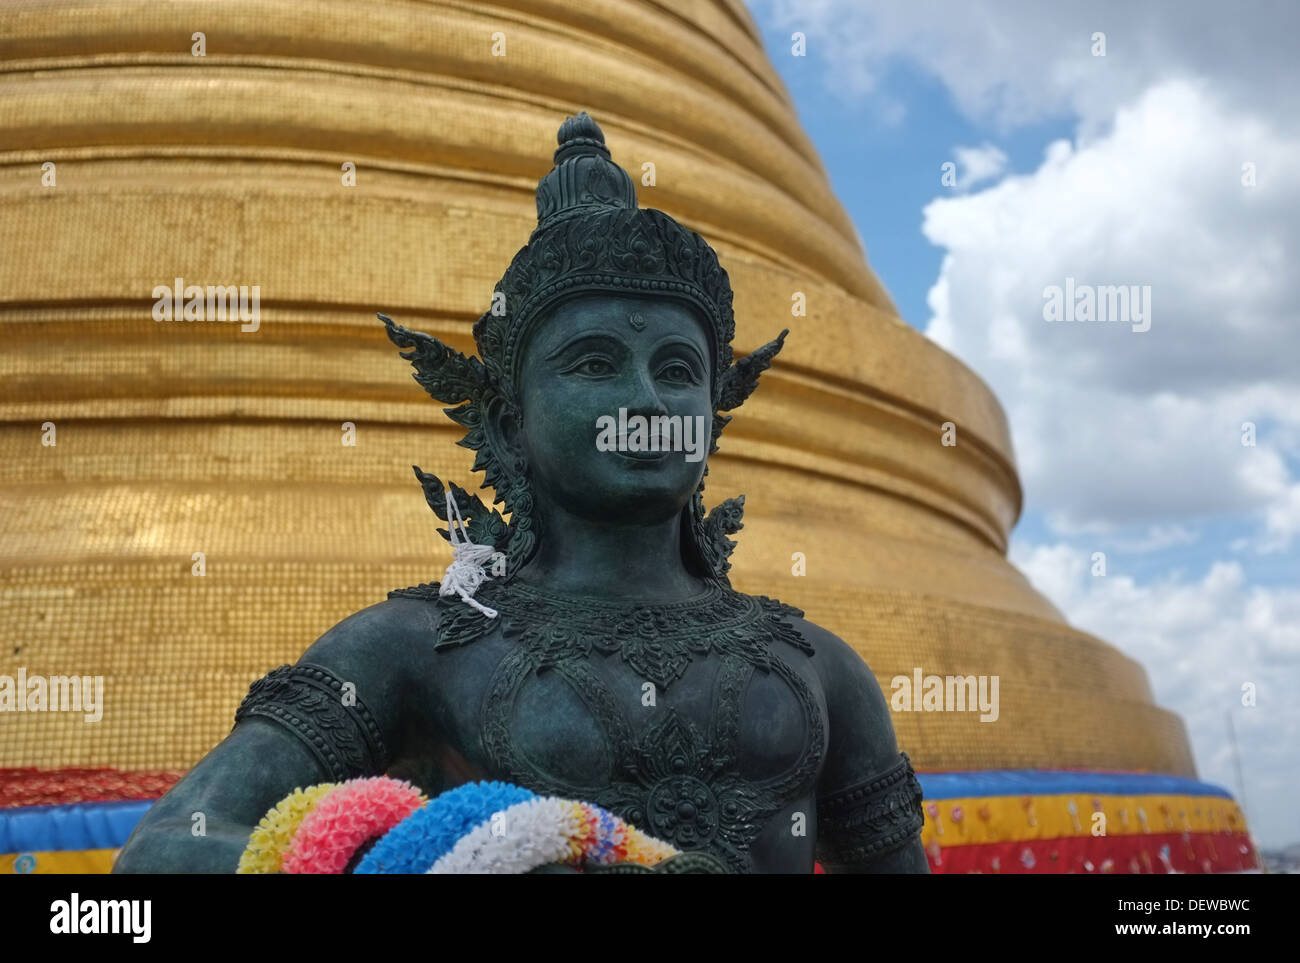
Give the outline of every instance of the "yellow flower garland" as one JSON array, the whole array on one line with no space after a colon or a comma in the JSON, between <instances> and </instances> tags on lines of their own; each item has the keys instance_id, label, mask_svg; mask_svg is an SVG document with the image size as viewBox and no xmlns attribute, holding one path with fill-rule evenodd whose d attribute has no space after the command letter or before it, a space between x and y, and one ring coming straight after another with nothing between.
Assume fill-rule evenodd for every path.
<instances>
[{"instance_id":1,"label":"yellow flower garland","mask_svg":"<svg viewBox=\"0 0 1300 963\"><path fill-rule=\"evenodd\" d=\"M236 872L240 874L274 874L280 872L283 859L301 822L323 798L337 787L337 783L323 783L304 789L299 788L267 812L250 836L249 843L241 856Z\"/></svg>"}]
</instances>

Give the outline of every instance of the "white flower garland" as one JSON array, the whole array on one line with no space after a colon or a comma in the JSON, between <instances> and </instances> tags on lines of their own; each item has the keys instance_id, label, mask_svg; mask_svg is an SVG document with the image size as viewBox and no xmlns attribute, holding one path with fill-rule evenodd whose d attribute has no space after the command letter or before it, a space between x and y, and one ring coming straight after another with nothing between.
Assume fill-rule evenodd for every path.
<instances>
[{"instance_id":1,"label":"white flower garland","mask_svg":"<svg viewBox=\"0 0 1300 963\"><path fill-rule=\"evenodd\" d=\"M517 803L479 825L464 836L428 870L428 874L521 874L546 864L571 861L579 853L572 840L581 830L580 808L575 802L545 796Z\"/></svg>"}]
</instances>

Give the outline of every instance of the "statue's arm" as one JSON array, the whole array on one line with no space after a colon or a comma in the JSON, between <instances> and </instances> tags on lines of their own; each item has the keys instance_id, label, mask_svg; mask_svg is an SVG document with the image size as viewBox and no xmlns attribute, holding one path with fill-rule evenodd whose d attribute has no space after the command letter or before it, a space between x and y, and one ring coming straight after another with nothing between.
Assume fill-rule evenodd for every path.
<instances>
[{"instance_id":1,"label":"statue's arm","mask_svg":"<svg viewBox=\"0 0 1300 963\"><path fill-rule=\"evenodd\" d=\"M177 873L234 872L252 830L269 809L296 788L361 776L382 774L397 748L411 642L409 603L385 602L358 613L335 626L310 647L295 666L278 668L254 684L238 711L234 729L145 814L118 856L113 872ZM202 836L196 831L202 813Z\"/></svg>"},{"instance_id":2,"label":"statue's arm","mask_svg":"<svg viewBox=\"0 0 1300 963\"><path fill-rule=\"evenodd\" d=\"M887 701L866 663L843 640L817 629L815 662L821 675L830 718L827 759L818 783L817 857L828 873L929 873L929 866L919 837L923 820L920 787L907 756L899 752Z\"/></svg>"}]
</instances>

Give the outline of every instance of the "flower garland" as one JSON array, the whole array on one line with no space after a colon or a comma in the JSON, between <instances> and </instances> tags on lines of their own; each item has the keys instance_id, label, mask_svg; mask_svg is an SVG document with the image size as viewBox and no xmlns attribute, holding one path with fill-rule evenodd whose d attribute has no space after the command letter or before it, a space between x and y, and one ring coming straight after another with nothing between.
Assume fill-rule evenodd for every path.
<instances>
[{"instance_id":1,"label":"flower garland","mask_svg":"<svg viewBox=\"0 0 1300 963\"><path fill-rule=\"evenodd\" d=\"M387 833L362 860L355 871L359 874L422 874L455 845L458 840L494 814L535 796L531 791L512 784L499 782L479 782L465 784L435 797Z\"/></svg>"},{"instance_id":2,"label":"flower garland","mask_svg":"<svg viewBox=\"0 0 1300 963\"><path fill-rule=\"evenodd\" d=\"M385 777L373 777L349 780L325 795L302 820L293 836L282 864L282 872L296 874L341 874L359 848L372 839L383 836L425 802L425 797L409 783Z\"/></svg>"},{"instance_id":3,"label":"flower garland","mask_svg":"<svg viewBox=\"0 0 1300 963\"><path fill-rule=\"evenodd\" d=\"M674 847L640 832L606 810L581 802L548 797L519 802L473 829L427 871L432 874L491 873L524 873L545 865L560 863L573 866L630 863L651 866L679 852Z\"/></svg>"},{"instance_id":4,"label":"flower garland","mask_svg":"<svg viewBox=\"0 0 1300 963\"><path fill-rule=\"evenodd\" d=\"M484 782L465 784L428 801L408 783L382 776L298 789L272 808L253 832L239 864L239 873L344 873L367 843L374 843L356 864L355 874L439 873L521 873L559 863L573 867L653 866L679 853L675 848L640 831L602 808L578 801L537 797L531 791L508 783Z\"/></svg>"},{"instance_id":5,"label":"flower garland","mask_svg":"<svg viewBox=\"0 0 1300 963\"><path fill-rule=\"evenodd\" d=\"M288 851L299 825L321 799L338 787L336 783L323 783L304 789L298 788L269 810L252 833L248 844L240 858L236 872L240 874L272 874L280 872L284 856Z\"/></svg>"}]
</instances>

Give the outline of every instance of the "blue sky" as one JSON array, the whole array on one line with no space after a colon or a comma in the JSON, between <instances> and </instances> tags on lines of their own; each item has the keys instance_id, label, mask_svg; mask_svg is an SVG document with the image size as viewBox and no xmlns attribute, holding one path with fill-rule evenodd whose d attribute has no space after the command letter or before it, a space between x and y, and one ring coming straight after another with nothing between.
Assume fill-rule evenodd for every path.
<instances>
[{"instance_id":1,"label":"blue sky","mask_svg":"<svg viewBox=\"0 0 1300 963\"><path fill-rule=\"evenodd\" d=\"M794 98L800 116L903 319L966 362L993 388L1007 412L1027 497L1014 537L1010 557L1074 624L1116 645L1146 666L1158 702L1185 718L1201 778L1240 792L1228 746L1226 714L1233 713L1245 774L1245 807L1258 841L1267 848L1300 841L1295 801L1300 789L1300 534L1300 324L1290 283L1300 259L1300 80L1289 45L1300 24L1300 5L1262 0L1228 11L1210 0L1041 4L996 0L749 0L771 59ZM1148 287L1151 329L1045 322L1042 291L1065 278ZM1107 552L1107 577L1089 573L1094 551ZM957 162L959 185L941 185L943 162ZM791 55L791 34L805 33L807 56ZM1241 687L1255 685L1257 704L1242 706ZM1241 444L1245 422L1255 424L1255 445Z\"/></svg>"}]
</instances>

